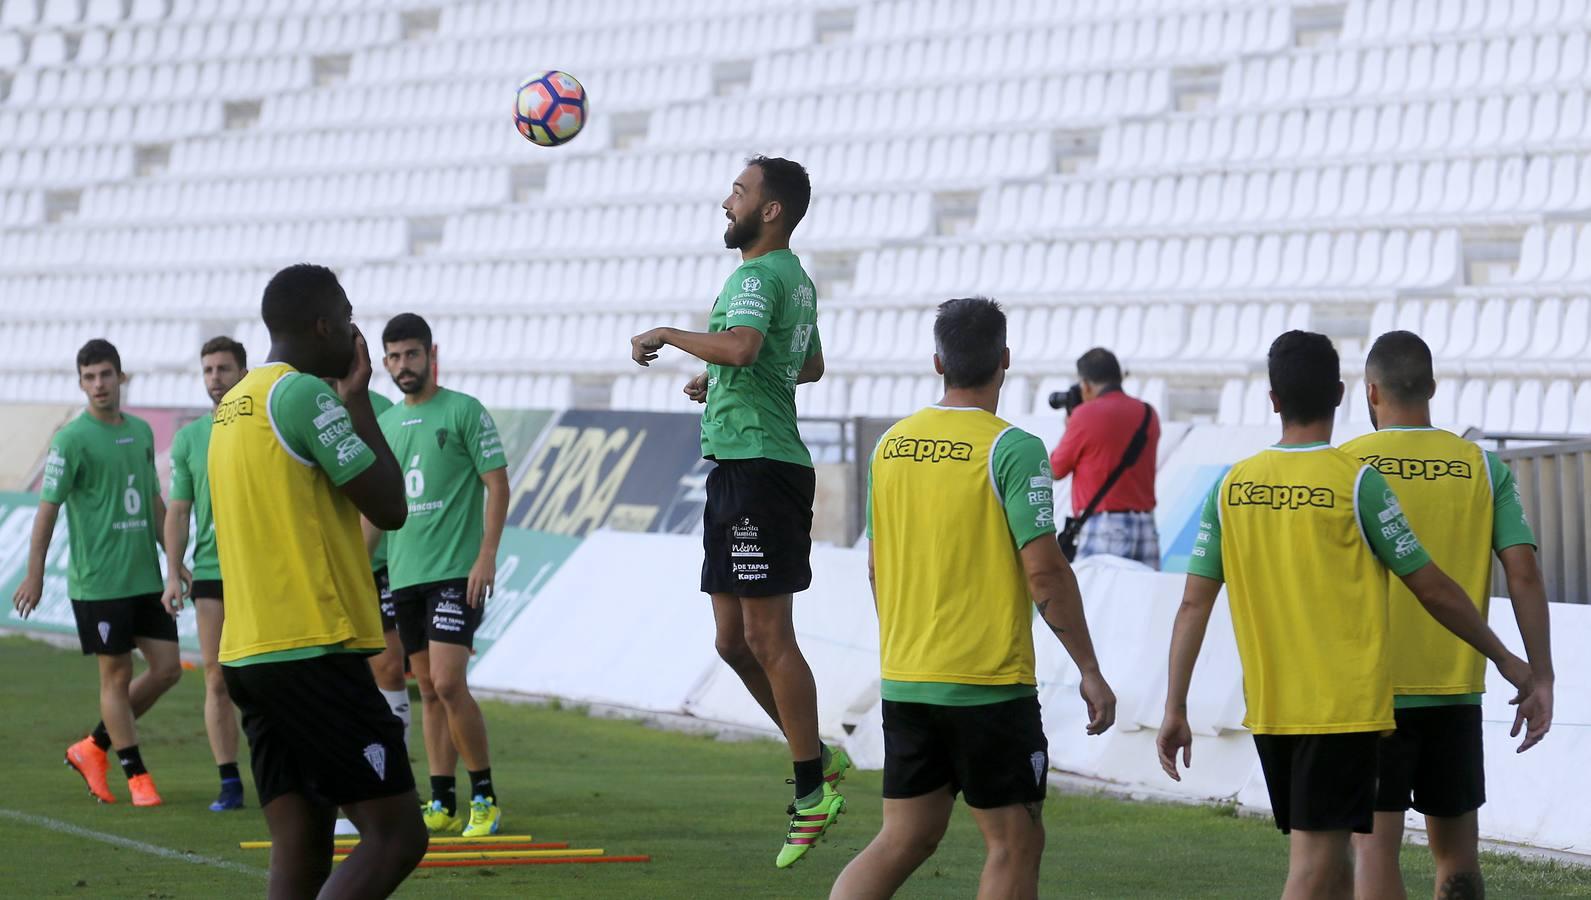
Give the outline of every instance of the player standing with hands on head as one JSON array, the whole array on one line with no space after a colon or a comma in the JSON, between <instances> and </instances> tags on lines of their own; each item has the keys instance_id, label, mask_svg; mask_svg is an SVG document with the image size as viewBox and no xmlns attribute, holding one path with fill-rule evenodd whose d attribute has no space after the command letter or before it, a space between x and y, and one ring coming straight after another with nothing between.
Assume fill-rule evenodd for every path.
<instances>
[{"instance_id":1,"label":"player standing with hands on head","mask_svg":"<svg viewBox=\"0 0 1591 900\"><path fill-rule=\"evenodd\" d=\"M43 597L46 556L62 504L66 506L69 547L68 587L83 654L98 657L100 720L90 735L68 747L65 761L83 777L91 794L104 804L117 802L108 784L108 751L114 746L135 806L157 806L162 802L142 759L135 721L180 680L176 622L160 603L161 581L157 548L165 515L154 464L154 435L145 420L121 412L121 390L127 381L117 349L104 339L84 343L76 358L79 385L89 402L86 410L56 433L48 451L26 573L13 598L14 609L26 619ZM142 652L150 668L134 679L132 649ZM175 574L185 584L189 575L179 564Z\"/></svg>"},{"instance_id":2,"label":"player standing with hands on head","mask_svg":"<svg viewBox=\"0 0 1591 900\"><path fill-rule=\"evenodd\" d=\"M1283 422L1280 443L1236 464L1207 496L1171 641L1165 715L1157 739L1158 759L1169 777L1179 781L1177 757L1191 765L1192 736L1186 712L1190 683L1208 621L1223 582L1227 587L1248 709L1243 724L1253 733L1277 827L1290 836L1289 872L1283 899L1351 898L1355 887L1349 835L1372 832L1380 735L1394 730L1391 648L1388 638L1388 579L1395 576L1436 621L1494 661L1505 678L1521 689L1521 715L1536 725L1539 700L1528 699L1532 670L1496 638L1461 587L1432 562L1381 473L1330 444L1335 414L1343 395L1338 353L1325 335L1291 330L1275 340L1267 354L1272 401Z\"/></svg>"},{"instance_id":3,"label":"player standing with hands on head","mask_svg":"<svg viewBox=\"0 0 1591 900\"><path fill-rule=\"evenodd\" d=\"M1076 579L1056 539L1051 468L1042 441L995 415L1010 358L1004 313L993 300L966 297L941 304L934 326L936 369L945 382L942 401L897 423L881 438L870 459L868 503L869 569L879 618L885 748L883 829L834 883L831 899L890 898L930 856L945 833L957 793L963 793L988 848L979 897L1037 898L1048 760L1036 684L1031 610L1036 610L1079 667L1090 735L1102 734L1114 723L1116 700L1095 658Z\"/></svg>"},{"instance_id":4,"label":"player standing with hands on head","mask_svg":"<svg viewBox=\"0 0 1591 900\"><path fill-rule=\"evenodd\" d=\"M707 363L707 371L688 382L685 394L707 406L702 422L702 453L717 464L707 479L701 590L712 597L719 653L786 737L793 758L795 793L789 829L775 865L783 869L801 858L837 819L845 804L835 787L851 764L842 749L825 747L819 737L815 680L795 638L792 595L811 586L810 552L815 472L797 426L795 388L823 376L823 359L817 331L815 288L788 243L810 204L811 188L806 170L791 160L758 156L749 160L722 205L728 217L725 246L740 251L742 262L725 283L710 313L707 334L660 327L631 338L632 359L645 367L669 344Z\"/></svg>"},{"instance_id":5,"label":"player standing with hands on head","mask_svg":"<svg viewBox=\"0 0 1591 900\"><path fill-rule=\"evenodd\" d=\"M1394 486L1409 521L1436 562L1458 582L1484 619L1490 605L1493 552L1501 559L1532 674L1528 713L1530 729L1518 752L1536 745L1551 726L1553 690L1549 611L1534 540L1513 476L1506 464L1471 441L1432 426L1430 404L1436 385L1430 348L1414 333L1398 330L1378 337L1366 360L1366 397L1376 431L1347 443L1341 449L1375 468ZM1412 807L1425 815L1430 849L1436 864L1435 897L1451 900L1484 896L1478 852L1478 809L1485 801L1481 699L1485 686L1485 658L1433 620L1401 581L1390 579L1389 628L1396 731L1381 740L1374 832L1355 837L1357 896L1363 900L1390 900L1406 897L1399 861L1406 812Z\"/></svg>"},{"instance_id":6,"label":"player standing with hands on head","mask_svg":"<svg viewBox=\"0 0 1591 900\"><path fill-rule=\"evenodd\" d=\"M234 707L227 693L218 658L224 614L224 599L209 490L207 457L213 424L213 409L247 372L245 348L233 339L221 335L203 344L200 359L205 389L212 402L212 414L201 416L175 433L171 447L171 500L163 523L168 576L161 601L173 616L182 608L185 588L179 577L187 549L190 513L193 517L195 538L191 589L205 680L204 719L211 750L220 774L220 794L208 809L218 812L243 808L243 788L237 763L238 729Z\"/></svg>"},{"instance_id":7,"label":"player standing with hands on head","mask_svg":"<svg viewBox=\"0 0 1591 900\"><path fill-rule=\"evenodd\" d=\"M385 647L359 515L390 531L402 526L407 516L402 472L380 431L368 395L371 366L365 341L353 324L351 305L332 271L319 266L295 265L278 272L265 288L261 313L272 339L267 364L252 370L228 393L216 410L209 457L209 473L220 562L227 593L220 659L229 694L243 715L255 785L272 839L269 893L271 897L383 897L391 894L421 860L428 842L403 741L403 726L379 693L366 658ZM359 830L360 842L332 874L334 826L339 806Z\"/></svg>"},{"instance_id":8,"label":"player standing with hands on head","mask_svg":"<svg viewBox=\"0 0 1591 900\"><path fill-rule=\"evenodd\" d=\"M403 469L409 516L404 526L388 535L388 568L398 633L418 683L423 706L423 728L433 799L422 808L426 827L436 833L462 830L467 838L497 833L502 817L492 777L486 724L466 680L476 630L495 583L496 556L506 520L509 496L505 454L494 420L476 398L441 387L434 378L432 332L422 317L408 312L392 318L383 331L384 365L405 397L380 417L379 426ZM457 816L456 769L461 755L470 780L470 808L467 824Z\"/></svg>"}]
</instances>

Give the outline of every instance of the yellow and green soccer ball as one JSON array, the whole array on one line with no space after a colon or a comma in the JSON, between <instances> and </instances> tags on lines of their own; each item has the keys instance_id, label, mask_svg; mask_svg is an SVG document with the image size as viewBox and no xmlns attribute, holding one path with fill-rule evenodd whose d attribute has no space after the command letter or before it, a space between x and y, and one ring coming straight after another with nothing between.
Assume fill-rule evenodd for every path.
<instances>
[{"instance_id":1,"label":"yellow and green soccer ball","mask_svg":"<svg viewBox=\"0 0 1591 900\"><path fill-rule=\"evenodd\" d=\"M586 93L579 81L567 73L554 70L539 73L520 84L516 93L514 115L517 128L526 139L540 146L550 147L563 144L575 137L584 126L587 115Z\"/></svg>"}]
</instances>

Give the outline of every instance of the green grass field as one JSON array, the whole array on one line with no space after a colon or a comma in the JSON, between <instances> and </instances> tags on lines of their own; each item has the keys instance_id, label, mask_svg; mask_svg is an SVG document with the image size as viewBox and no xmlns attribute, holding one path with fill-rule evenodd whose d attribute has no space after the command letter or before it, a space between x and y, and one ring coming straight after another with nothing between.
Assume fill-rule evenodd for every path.
<instances>
[{"instance_id":1,"label":"green grass field","mask_svg":"<svg viewBox=\"0 0 1591 900\"><path fill-rule=\"evenodd\" d=\"M650 854L651 864L417 871L398 893L405 897L696 898L822 897L843 865L876 831L880 819L879 773L856 773L845 783L851 811L811 855L791 871L774 870L788 792L783 747L767 742L731 743L650 729L634 722L593 719L580 712L491 702L485 706L493 738L494 774L505 805L508 830L624 855ZM237 841L268 837L258 809L215 815L204 808L214 796L215 775L200 717L202 678L192 673L141 722L143 753L167 804L159 809L133 809L117 772L111 782L124 802L103 807L90 800L77 776L61 764L62 753L96 718L94 666L77 654L18 638L0 639L0 722L4 722L5 792L0 798L0 882L13 897L176 898L259 895L265 887L266 852L239 850ZM1285 840L1267 823L1217 809L1132 803L1100 797L1055 795L1045 810L1049 836L1041 893L1047 897L1146 898L1233 898L1278 896L1285 871ZM971 819L960 810L939 853L901 893L908 897L967 897L974 893L983 852ZM1494 856L1487 859L1490 894L1508 898L1591 896L1591 870ZM1412 896L1429 895L1431 870L1423 849L1409 848L1404 859ZM158 855L154 848L199 856L200 860ZM106 841L103 835L139 842L138 848Z\"/></svg>"}]
</instances>

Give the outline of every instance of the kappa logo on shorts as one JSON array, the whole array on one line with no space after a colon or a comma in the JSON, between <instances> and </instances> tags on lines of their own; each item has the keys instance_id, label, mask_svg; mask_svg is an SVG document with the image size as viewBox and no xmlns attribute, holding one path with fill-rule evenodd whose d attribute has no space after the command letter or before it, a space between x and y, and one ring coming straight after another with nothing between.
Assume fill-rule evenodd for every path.
<instances>
[{"instance_id":1,"label":"kappa logo on shorts","mask_svg":"<svg viewBox=\"0 0 1591 900\"><path fill-rule=\"evenodd\" d=\"M363 755L367 762L377 774L380 780L385 781L386 763L386 752L384 747L379 744L373 743L364 748Z\"/></svg>"},{"instance_id":2,"label":"kappa logo on shorts","mask_svg":"<svg viewBox=\"0 0 1591 900\"><path fill-rule=\"evenodd\" d=\"M97 629L103 643L108 643L109 636L111 629L110 622L102 621L98 623Z\"/></svg>"},{"instance_id":3,"label":"kappa logo on shorts","mask_svg":"<svg viewBox=\"0 0 1591 900\"><path fill-rule=\"evenodd\" d=\"M1043 785L1043 777L1047 767L1047 756L1045 752L1041 751L1036 751L1030 755L1030 764L1032 768L1036 785Z\"/></svg>"}]
</instances>

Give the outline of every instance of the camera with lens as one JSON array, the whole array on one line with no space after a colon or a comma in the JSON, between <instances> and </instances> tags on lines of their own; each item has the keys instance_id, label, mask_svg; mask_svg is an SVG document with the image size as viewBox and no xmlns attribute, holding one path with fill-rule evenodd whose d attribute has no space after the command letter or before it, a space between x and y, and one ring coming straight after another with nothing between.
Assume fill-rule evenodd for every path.
<instances>
[{"instance_id":1,"label":"camera with lens","mask_svg":"<svg viewBox=\"0 0 1591 900\"><path fill-rule=\"evenodd\" d=\"M1063 410L1067 416L1071 415L1075 409L1083 403L1083 399L1080 384L1074 383L1064 392L1052 392L1047 400L1050 408L1057 410Z\"/></svg>"}]
</instances>

